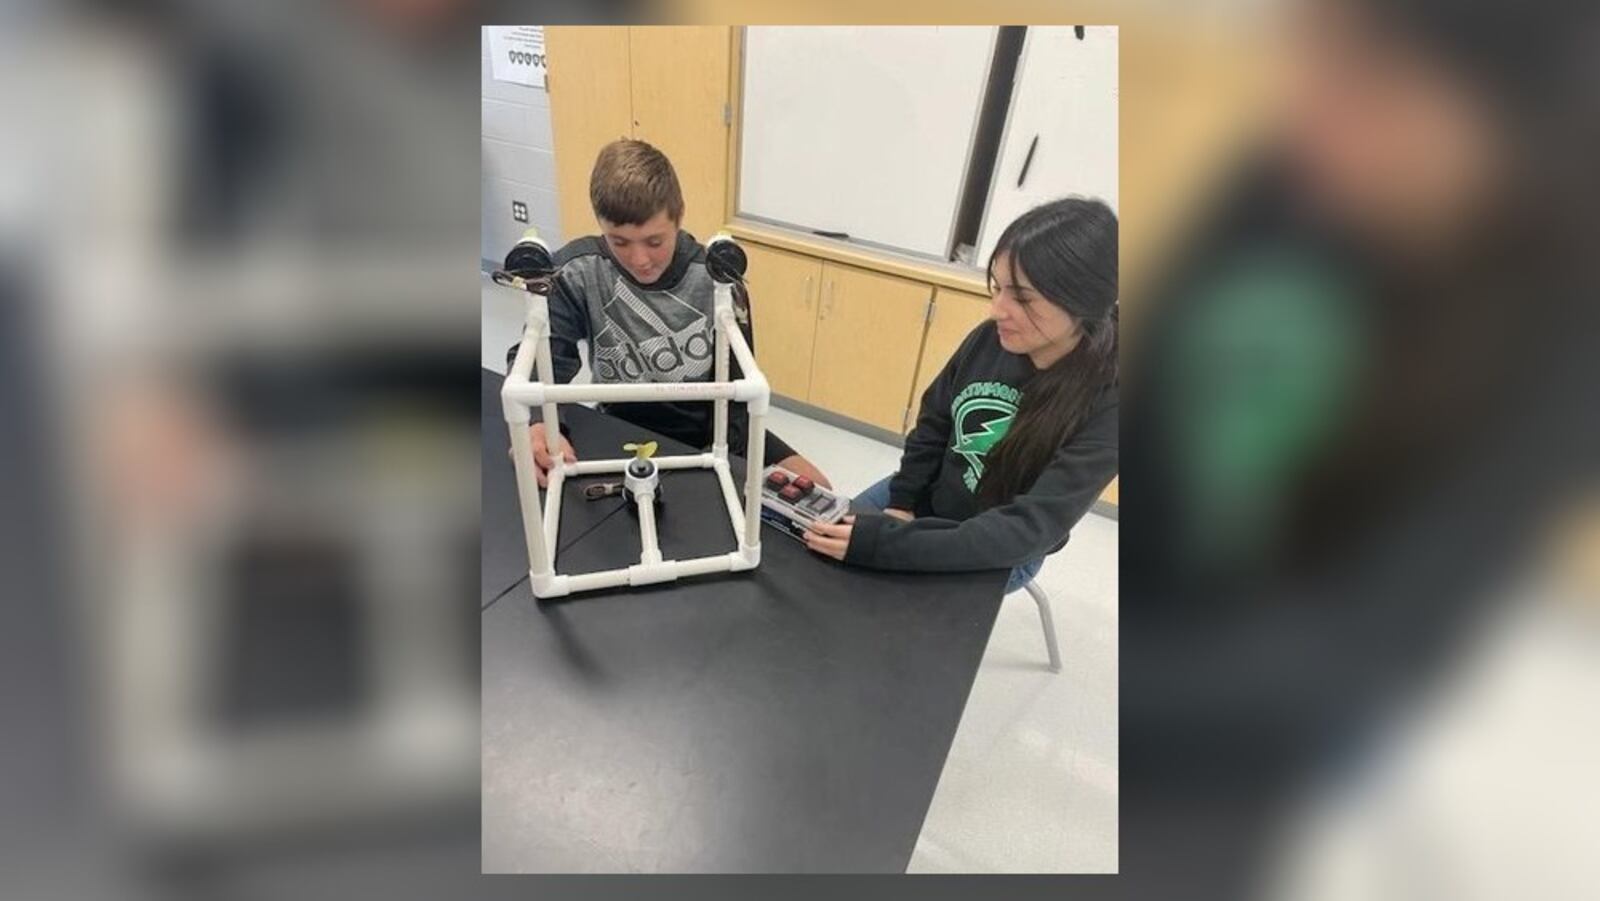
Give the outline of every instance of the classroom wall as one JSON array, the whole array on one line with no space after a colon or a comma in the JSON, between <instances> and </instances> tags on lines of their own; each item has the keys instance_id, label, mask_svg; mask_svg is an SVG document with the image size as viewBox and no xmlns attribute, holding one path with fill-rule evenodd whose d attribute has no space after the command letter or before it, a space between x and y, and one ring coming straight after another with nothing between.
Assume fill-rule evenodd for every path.
<instances>
[{"instance_id":1,"label":"classroom wall","mask_svg":"<svg viewBox=\"0 0 1600 901\"><path fill-rule=\"evenodd\" d=\"M492 80L486 44L481 52L482 135L481 189L482 193L481 259L492 265L498 264L527 227L536 227L554 249L565 241L561 232L549 95L542 89ZM515 199L527 203L530 222L523 224L512 219L512 204Z\"/></svg>"}]
</instances>

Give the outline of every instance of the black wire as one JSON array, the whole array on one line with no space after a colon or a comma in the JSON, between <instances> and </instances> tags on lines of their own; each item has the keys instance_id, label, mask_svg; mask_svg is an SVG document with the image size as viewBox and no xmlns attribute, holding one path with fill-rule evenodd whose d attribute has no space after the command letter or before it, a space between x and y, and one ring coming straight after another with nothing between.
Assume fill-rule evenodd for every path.
<instances>
[{"instance_id":1,"label":"black wire","mask_svg":"<svg viewBox=\"0 0 1600 901\"><path fill-rule=\"evenodd\" d=\"M481 607L480 611L480 615L485 612L502 598L521 585L528 580L529 576L525 573L522 577L503 590L488 602Z\"/></svg>"},{"instance_id":2,"label":"black wire","mask_svg":"<svg viewBox=\"0 0 1600 901\"><path fill-rule=\"evenodd\" d=\"M562 543L556 548L553 560L559 559L560 554L590 534L630 505L626 498L622 498L615 508L586 529ZM529 577L526 573L521 577L481 607L480 614L484 613L497 602L527 581ZM595 503L586 500L585 503Z\"/></svg>"}]
</instances>

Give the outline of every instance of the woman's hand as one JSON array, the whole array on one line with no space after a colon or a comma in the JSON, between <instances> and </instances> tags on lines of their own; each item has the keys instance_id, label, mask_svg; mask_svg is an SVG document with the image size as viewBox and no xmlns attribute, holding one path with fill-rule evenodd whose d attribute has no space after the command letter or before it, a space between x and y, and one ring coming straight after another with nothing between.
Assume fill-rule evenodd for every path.
<instances>
[{"instance_id":1,"label":"woman's hand","mask_svg":"<svg viewBox=\"0 0 1600 901\"><path fill-rule=\"evenodd\" d=\"M808 523L805 541L808 548L820 554L833 558L842 562L846 555L855 519L854 515L847 515L838 523L829 524L813 522Z\"/></svg>"},{"instance_id":2,"label":"woman's hand","mask_svg":"<svg viewBox=\"0 0 1600 901\"><path fill-rule=\"evenodd\" d=\"M855 515L846 515L838 524L809 523L805 541L809 549L833 558L842 562L847 551L855 519ZM914 514L904 510L895 508L889 508L881 511L886 515L908 522L914 519Z\"/></svg>"}]
</instances>

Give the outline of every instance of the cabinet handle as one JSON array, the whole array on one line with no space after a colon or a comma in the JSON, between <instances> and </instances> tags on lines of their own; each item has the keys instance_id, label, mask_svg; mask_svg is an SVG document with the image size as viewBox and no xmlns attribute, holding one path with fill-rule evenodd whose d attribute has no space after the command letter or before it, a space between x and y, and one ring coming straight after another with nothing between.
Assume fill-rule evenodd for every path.
<instances>
[{"instance_id":1,"label":"cabinet handle","mask_svg":"<svg viewBox=\"0 0 1600 901\"><path fill-rule=\"evenodd\" d=\"M808 310L811 309L810 289L813 281L813 277L808 275L805 279L802 296L803 307Z\"/></svg>"},{"instance_id":2,"label":"cabinet handle","mask_svg":"<svg viewBox=\"0 0 1600 901\"><path fill-rule=\"evenodd\" d=\"M826 297L823 303L820 318L825 320L832 310L835 293L835 281L831 279L827 282L826 289Z\"/></svg>"}]
</instances>

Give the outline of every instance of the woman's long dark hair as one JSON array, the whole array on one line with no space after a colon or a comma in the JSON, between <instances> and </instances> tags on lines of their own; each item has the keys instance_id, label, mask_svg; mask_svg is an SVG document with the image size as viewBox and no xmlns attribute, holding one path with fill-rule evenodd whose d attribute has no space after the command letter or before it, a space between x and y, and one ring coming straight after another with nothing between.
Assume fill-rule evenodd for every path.
<instances>
[{"instance_id":1,"label":"woman's long dark hair","mask_svg":"<svg viewBox=\"0 0 1600 901\"><path fill-rule=\"evenodd\" d=\"M988 279L993 290L997 257L1006 252L1013 284L1020 271L1045 299L1070 313L1083 332L1077 346L1050 367L1039 371L1023 386L1022 402L1005 437L990 450L977 494L983 508L999 505L1028 490L1055 453L1081 425L1102 391L1118 379L1118 319L1116 306L1118 271L1118 224L1114 213L1103 202L1074 197L1053 201L1030 210L1010 224L1001 235L988 261Z\"/></svg>"}]
</instances>

